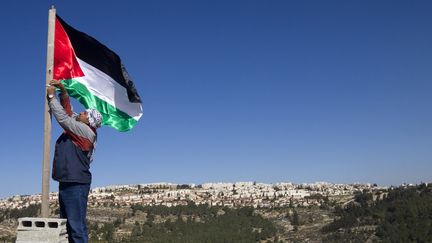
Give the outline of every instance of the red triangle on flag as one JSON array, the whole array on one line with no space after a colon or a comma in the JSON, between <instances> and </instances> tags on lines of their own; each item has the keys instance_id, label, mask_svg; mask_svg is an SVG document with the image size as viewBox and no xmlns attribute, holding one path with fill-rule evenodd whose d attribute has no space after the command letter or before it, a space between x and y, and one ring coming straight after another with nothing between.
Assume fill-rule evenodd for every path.
<instances>
[{"instance_id":1,"label":"red triangle on flag","mask_svg":"<svg viewBox=\"0 0 432 243\"><path fill-rule=\"evenodd\" d=\"M67 34L58 19L56 17L55 26L54 49L54 60L53 79L58 80L62 80L71 79L76 77L80 77L84 76L76 57L75 52Z\"/></svg>"}]
</instances>

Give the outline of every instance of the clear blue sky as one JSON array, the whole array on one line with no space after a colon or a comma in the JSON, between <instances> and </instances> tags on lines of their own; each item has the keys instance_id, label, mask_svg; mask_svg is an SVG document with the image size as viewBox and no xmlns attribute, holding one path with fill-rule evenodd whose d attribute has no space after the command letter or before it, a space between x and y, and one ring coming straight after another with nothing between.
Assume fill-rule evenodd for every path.
<instances>
[{"instance_id":1,"label":"clear blue sky","mask_svg":"<svg viewBox=\"0 0 432 243\"><path fill-rule=\"evenodd\" d=\"M432 182L432 5L430 1L255 1L251 0L237 1L173 1L5 1L1 3L0 16L2 54L0 58L3 84L0 106L2 112L1 129L0 198L17 194L32 194L41 192L44 91L48 8L54 3L59 15L74 27L95 37L120 55L134 80L144 103L144 114L137 126L131 132L121 133L107 127L100 129L98 147L92 167L93 187L106 185L156 182L197 183L226 181L291 182L297 183L323 181L338 183L369 182L384 185L407 183ZM62 132L54 122L52 141ZM51 182L51 191L57 191L57 183ZM75 103L75 111L83 109Z\"/></svg>"}]
</instances>

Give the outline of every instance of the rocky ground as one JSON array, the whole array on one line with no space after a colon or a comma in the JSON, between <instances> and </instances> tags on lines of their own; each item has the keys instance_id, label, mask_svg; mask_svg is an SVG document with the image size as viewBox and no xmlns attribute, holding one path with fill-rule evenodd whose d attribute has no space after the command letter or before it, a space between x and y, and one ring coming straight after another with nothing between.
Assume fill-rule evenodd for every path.
<instances>
[{"instance_id":1,"label":"rocky ground","mask_svg":"<svg viewBox=\"0 0 432 243\"><path fill-rule=\"evenodd\" d=\"M272 220L278 228L278 240L284 242L322 242L323 235L320 230L325 225L333 221L333 215L330 209L322 209L318 207L309 207L307 208L286 208L270 210L259 210L259 213L264 217ZM294 211L296 211L298 215L299 221L296 227L292 224Z\"/></svg>"}]
</instances>

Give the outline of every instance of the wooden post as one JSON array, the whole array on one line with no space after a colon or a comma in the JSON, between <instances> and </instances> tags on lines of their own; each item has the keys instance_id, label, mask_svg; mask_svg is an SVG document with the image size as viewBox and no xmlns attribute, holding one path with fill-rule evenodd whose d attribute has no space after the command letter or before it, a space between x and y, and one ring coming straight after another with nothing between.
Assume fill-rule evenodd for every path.
<instances>
[{"instance_id":1,"label":"wooden post","mask_svg":"<svg viewBox=\"0 0 432 243\"><path fill-rule=\"evenodd\" d=\"M45 87L45 95L44 128L43 163L42 191L42 193L41 218L49 218L49 195L50 173L50 154L51 132L51 115L49 111L48 102L46 98L47 93ZM56 14L56 10L53 5L49 10L48 27L47 64L46 62L46 84L47 86L53 77L54 41L55 23Z\"/></svg>"}]
</instances>

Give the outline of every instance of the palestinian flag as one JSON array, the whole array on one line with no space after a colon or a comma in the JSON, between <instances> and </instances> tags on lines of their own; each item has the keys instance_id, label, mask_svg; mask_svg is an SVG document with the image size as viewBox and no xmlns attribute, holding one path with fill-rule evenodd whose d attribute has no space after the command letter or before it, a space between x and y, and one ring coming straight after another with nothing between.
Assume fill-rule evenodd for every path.
<instances>
[{"instance_id":1,"label":"palestinian flag","mask_svg":"<svg viewBox=\"0 0 432 243\"><path fill-rule=\"evenodd\" d=\"M118 55L92 37L71 27L58 16L56 16L55 26L54 49L54 59L53 78L57 80L61 80L70 96L76 99L87 108L93 108L98 110L103 116L103 124L110 126L120 131L127 131L134 127L134 126L142 115L141 99L134 85L120 59Z\"/></svg>"}]
</instances>

